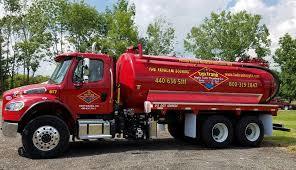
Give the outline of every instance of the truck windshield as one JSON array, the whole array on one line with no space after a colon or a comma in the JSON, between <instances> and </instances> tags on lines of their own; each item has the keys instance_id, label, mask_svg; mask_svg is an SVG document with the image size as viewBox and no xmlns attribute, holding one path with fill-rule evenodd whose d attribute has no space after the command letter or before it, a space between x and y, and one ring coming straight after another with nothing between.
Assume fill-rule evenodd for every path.
<instances>
[{"instance_id":1,"label":"truck windshield","mask_svg":"<svg viewBox=\"0 0 296 170\"><path fill-rule=\"evenodd\" d=\"M72 60L70 59L72 58L66 58L66 59L58 63L51 77L48 82L50 84L60 84L63 80L70 65Z\"/></svg>"}]
</instances>

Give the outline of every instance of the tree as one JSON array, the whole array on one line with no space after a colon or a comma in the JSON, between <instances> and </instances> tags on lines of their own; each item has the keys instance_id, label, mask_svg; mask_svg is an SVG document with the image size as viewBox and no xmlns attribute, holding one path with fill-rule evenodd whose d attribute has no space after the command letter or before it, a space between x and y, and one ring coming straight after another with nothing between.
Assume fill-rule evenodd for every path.
<instances>
[{"instance_id":1,"label":"tree","mask_svg":"<svg viewBox=\"0 0 296 170\"><path fill-rule=\"evenodd\" d=\"M70 3L68 6L67 11L65 17L65 21L67 29L70 35L68 38L69 42L73 44L76 49L77 50L81 52L85 52L91 45L94 40L94 38L100 34L100 29L104 24L100 23L104 20L101 19L103 16L99 14L97 10L81 1L82 2L76 3Z\"/></svg>"},{"instance_id":2,"label":"tree","mask_svg":"<svg viewBox=\"0 0 296 170\"><path fill-rule=\"evenodd\" d=\"M13 81L13 79L15 71L16 61L15 54L16 52L14 48L15 45L17 40L16 41L17 34L16 32L17 28L16 23L21 6L20 5L20 0L5 0L3 1L4 9L4 17L2 17L0 23L1 21L1 35L2 39L1 44L1 59L0 69L1 75L0 73L1 79L1 91L2 91L9 87L6 85L10 84L6 82L7 78L11 76L11 81ZM6 57L4 60L4 54L3 55L4 52Z\"/></svg>"},{"instance_id":3,"label":"tree","mask_svg":"<svg viewBox=\"0 0 296 170\"><path fill-rule=\"evenodd\" d=\"M18 12L20 8L20 0L3 0L4 8L5 6L6 11L9 11L11 13Z\"/></svg>"},{"instance_id":4,"label":"tree","mask_svg":"<svg viewBox=\"0 0 296 170\"><path fill-rule=\"evenodd\" d=\"M65 50L64 44L68 44L68 47L73 47L78 51L83 52L88 51L93 42L97 42L101 51L117 57L125 51L128 46L134 45L139 42L138 31L134 21L135 15L135 5L129 4L127 0L119 0L111 9L108 9L103 13L98 12L95 8L89 6L83 1L53 0L0 0L1 5L4 5L3 17L0 20L0 89L0 93L9 88L30 83L39 67L40 63ZM21 76L16 76L20 71L24 71ZM16 82L23 77L22 84Z\"/></svg>"},{"instance_id":5,"label":"tree","mask_svg":"<svg viewBox=\"0 0 296 170\"><path fill-rule=\"evenodd\" d=\"M135 7L133 4L129 6L128 2L125 0L120 0L114 5L112 10L106 10L105 19L107 23L107 24L104 30L105 30L106 35L104 36L97 37L97 41L100 49L103 53L107 53L112 56L116 58L118 58L129 46L134 45L138 43L138 31L134 21L135 13Z\"/></svg>"},{"instance_id":6,"label":"tree","mask_svg":"<svg viewBox=\"0 0 296 170\"><path fill-rule=\"evenodd\" d=\"M44 60L47 51L43 49L49 49L52 37L47 27L47 20L42 14L43 10L39 7L38 3L34 2L30 7L25 6L22 10L24 12L21 17L19 22L21 31L20 40L16 45L16 46L20 53L20 58L23 62L24 74L27 76L26 81L28 84L30 81L30 71L34 71L36 64L39 66L39 63Z\"/></svg>"},{"instance_id":7,"label":"tree","mask_svg":"<svg viewBox=\"0 0 296 170\"><path fill-rule=\"evenodd\" d=\"M144 41L144 52L150 55L166 55L170 54L174 52L175 34L175 30L166 20L162 18L159 18L149 25L147 29L147 36Z\"/></svg>"},{"instance_id":8,"label":"tree","mask_svg":"<svg viewBox=\"0 0 296 170\"><path fill-rule=\"evenodd\" d=\"M4 82L5 80L3 74L4 76L3 71L4 73L3 59L3 55L2 57L3 52L3 48L2 44L4 41L4 39L2 33L2 29L0 26L0 93L1 95L4 90L5 90L4 87ZM0 25L2 25L2 23L0 20Z\"/></svg>"},{"instance_id":9,"label":"tree","mask_svg":"<svg viewBox=\"0 0 296 170\"><path fill-rule=\"evenodd\" d=\"M206 18L203 24L197 27L193 27L184 42L184 45L187 52L191 52L197 57L204 59L216 59L230 61L234 61L238 58L249 57L248 52L250 49L254 49L256 53L259 58L265 57L266 55L270 54L270 44L269 33L266 25L260 25L261 15L254 15L250 14L245 11L234 13L224 11L219 14L212 13L210 19Z\"/></svg>"},{"instance_id":10,"label":"tree","mask_svg":"<svg viewBox=\"0 0 296 170\"><path fill-rule=\"evenodd\" d=\"M296 69L296 38L291 37L289 34L285 34L284 36L280 38L279 43L280 47L276 50L275 54L273 57L275 61L279 66L281 70L279 74L280 75L281 83L280 95L284 98L289 100L291 103L291 101L296 99L296 73L295 75Z\"/></svg>"},{"instance_id":11,"label":"tree","mask_svg":"<svg viewBox=\"0 0 296 170\"><path fill-rule=\"evenodd\" d=\"M52 57L64 51L63 47L66 35L66 21L65 17L67 12L68 12L69 6L69 2L66 0L53 0L55 1L49 0L37 0L36 2L36 6L40 9L40 13L47 24L47 26L46 26L50 33L52 38L51 46L51 50L48 50L48 56Z\"/></svg>"}]
</instances>

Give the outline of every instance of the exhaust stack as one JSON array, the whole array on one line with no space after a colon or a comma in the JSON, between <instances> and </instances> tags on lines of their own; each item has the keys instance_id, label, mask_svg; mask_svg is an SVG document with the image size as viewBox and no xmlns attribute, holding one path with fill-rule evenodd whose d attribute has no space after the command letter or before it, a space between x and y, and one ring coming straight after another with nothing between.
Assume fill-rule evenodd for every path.
<instances>
[{"instance_id":1,"label":"exhaust stack","mask_svg":"<svg viewBox=\"0 0 296 170\"><path fill-rule=\"evenodd\" d=\"M92 53L97 53L95 52L96 50L96 44L98 43L94 42L92 45Z\"/></svg>"}]
</instances>

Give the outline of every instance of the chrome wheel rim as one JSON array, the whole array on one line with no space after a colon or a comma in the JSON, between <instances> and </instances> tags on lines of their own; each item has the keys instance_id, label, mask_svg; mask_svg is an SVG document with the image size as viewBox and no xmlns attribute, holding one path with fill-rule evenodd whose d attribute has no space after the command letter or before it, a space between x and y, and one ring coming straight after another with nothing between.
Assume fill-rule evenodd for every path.
<instances>
[{"instance_id":1,"label":"chrome wheel rim","mask_svg":"<svg viewBox=\"0 0 296 170\"><path fill-rule=\"evenodd\" d=\"M228 132L229 134L227 126L223 123L217 123L217 125L216 123L212 129L212 138L217 142L221 143L225 141L228 137Z\"/></svg>"},{"instance_id":2,"label":"chrome wheel rim","mask_svg":"<svg viewBox=\"0 0 296 170\"><path fill-rule=\"evenodd\" d=\"M55 148L58 144L60 140L60 135L58 131L54 127L50 126L43 126L39 128L34 132L32 139L34 146L38 149L42 151L49 151Z\"/></svg>"},{"instance_id":3,"label":"chrome wheel rim","mask_svg":"<svg viewBox=\"0 0 296 170\"><path fill-rule=\"evenodd\" d=\"M248 140L253 142L257 140L259 138L260 134L260 130L259 126L255 123L249 123L246 127L245 131L245 135Z\"/></svg>"}]
</instances>

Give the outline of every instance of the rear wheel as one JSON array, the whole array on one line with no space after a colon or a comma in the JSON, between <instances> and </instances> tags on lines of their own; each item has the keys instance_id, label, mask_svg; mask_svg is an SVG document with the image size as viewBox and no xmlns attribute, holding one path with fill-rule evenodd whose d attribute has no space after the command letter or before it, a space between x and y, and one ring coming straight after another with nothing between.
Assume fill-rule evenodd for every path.
<instances>
[{"instance_id":1,"label":"rear wheel","mask_svg":"<svg viewBox=\"0 0 296 170\"><path fill-rule=\"evenodd\" d=\"M171 136L175 138L176 139L184 139L184 115L180 113L174 112L169 112L168 115L168 130Z\"/></svg>"},{"instance_id":2,"label":"rear wheel","mask_svg":"<svg viewBox=\"0 0 296 170\"><path fill-rule=\"evenodd\" d=\"M202 140L208 147L219 148L223 148L229 146L229 145L232 141L233 137L233 130L232 125L229 119L223 116L210 116L204 121L202 126L201 135Z\"/></svg>"},{"instance_id":3,"label":"rear wheel","mask_svg":"<svg viewBox=\"0 0 296 170\"><path fill-rule=\"evenodd\" d=\"M47 115L49 116L41 116L36 118L29 122L25 127L22 133L22 139L23 147L25 152L29 157L36 158L50 158L55 157L59 155L65 151L68 147L70 134L67 126L64 121L57 117Z\"/></svg>"},{"instance_id":4,"label":"rear wheel","mask_svg":"<svg viewBox=\"0 0 296 170\"><path fill-rule=\"evenodd\" d=\"M235 130L235 134L238 142L243 146L251 146L255 147L260 145L263 139L264 135L264 127L262 122L255 116L247 116L242 118L241 118L237 124Z\"/></svg>"},{"instance_id":5,"label":"rear wheel","mask_svg":"<svg viewBox=\"0 0 296 170\"><path fill-rule=\"evenodd\" d=\"M178 124L168 124L168 130L171 136L175 138L176 139L183 139L184 137L184 125Z\"/></svg>"}]
</instances>

